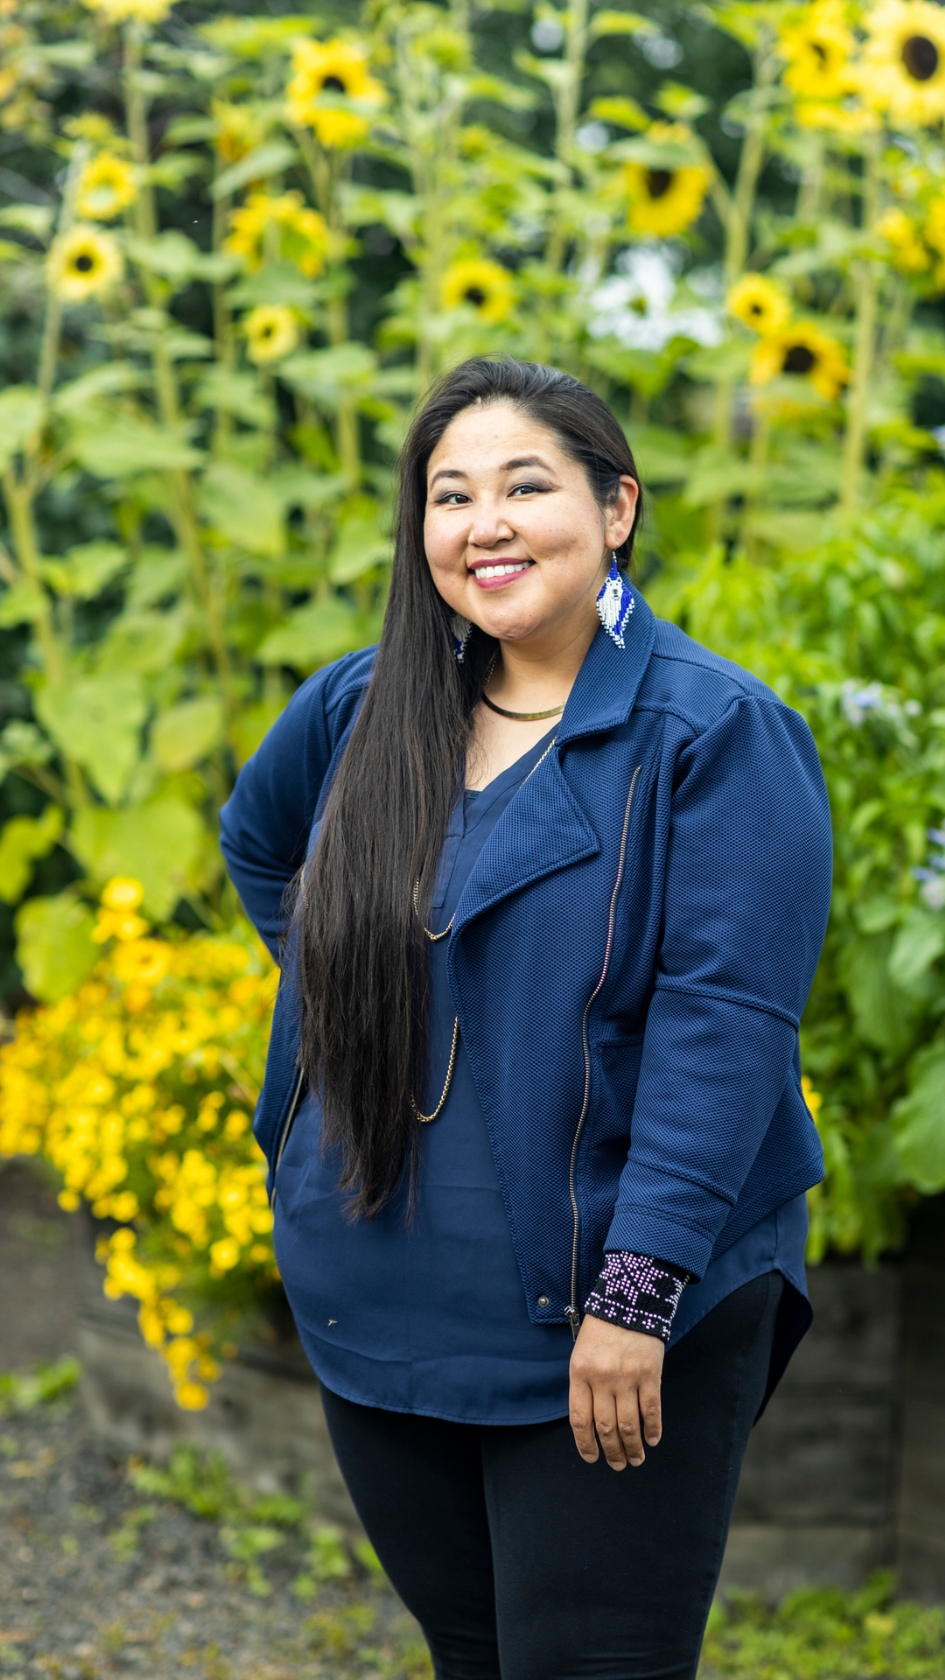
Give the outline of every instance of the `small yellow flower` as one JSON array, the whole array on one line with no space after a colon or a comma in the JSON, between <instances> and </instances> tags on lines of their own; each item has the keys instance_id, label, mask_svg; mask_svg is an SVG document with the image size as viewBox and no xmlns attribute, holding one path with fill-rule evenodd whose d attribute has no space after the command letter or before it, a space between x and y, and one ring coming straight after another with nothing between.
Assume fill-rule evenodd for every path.
<instances>
[{"instance_id":1,"label":"small yellow flower","mask_svg":"<svg viewBox=\"0 0 945 1680\"><path fill-rule=\"evenodd\" d=\"M221 1273L230 1270L239 1263L240 1249L238 1244L233 1238L223 1238L212 1244L209 1251L212 1265Z\"/></svg>"},{"instance_id":2,"label":"small yellow flower","mask_svg":"<svg viewBox=\"0 0 945 1680\"><path fill-rule=\"evenodd\" d=\"M200 1383L188 1381L176 1385L174 1389L174 1397L177 1403L182 1409L191 1410L202 1410L207 1404L210 1397L208 1389Z\"/></svg>"},{"instance_id":3,"label":"small yellow flower","mask_svg":"<svg viewBox=\"0 0 945 1680\"><path fill-rule=\"evenodd\" d=\"M753 352L750 370L750 382L758 387L784 375L803 378L827 401L835 400L850 376L841 346L814 323L802 321L761 339Z\"/></svg>"},{"instance_id":4,"label":"small yellow flower","mask_svg":"<svg viewBox=\"0 0 945 1680\"><path fill-rule=\"evenodd\" d=\"M50 286L65 302L78 303L107 291L122 278L123 259L119 248L113 237L91 225L79 223L55 241L47 259L47 275Z\"/></svg>"},{"instance_id":5,"label":"small yellow flower","mask_svg":"<svg viewBox=\"0 0 945 1680\"><path fill-rule=\"evenodd\" d=\"M250 312L244 323L250 360L258 364L266 364L283 358L296 348L299 340L298 324L294 312L283 305L258 306Z\"/></svg>"},{"instance_id":6,"label":"small yellow flower","mask_svg":"<svg viewBox=\"0 0 945 1680\"><path fill-rule=\"evenodd\" d=\"M293 73L286 91L289 120L297 126L312 128L321 144L328 149L354 145L369 133L370 115L382 105L386 97L384 87L369 75L367 50L359 44L334 39L324 43L301 39L295 44L292 61ZM352 101L352 106L340 104L342 100Z\"/></svg>"},{"instance_id":7,"label":"small yellow flower","mask_svg":"<svg viewBox=\"0 0 945 1680\"><path fill-rule=\"evenodd\" d=\"M929 0L881 0L865 18L868 33L861 80L863 96L876 110L886 113L892 121L906 125L937 126L945 116L945 9Z\"/></svg>"},{"instance_id":8,"label":"small yellow flower","mask_svg":"<svg viewBox=\"0 0 945 1680\"><path fill-rule=\"evenodd\" d=\"M938 284L945 284L945 195L933 201L928 213L924 230L925 242L941 260L936 270L935 279Z\"/></svg>"},{"instance_id":9,"label":"small yellow flower","mask_svg":"<svg viewBox=\"0 0 945 1680\"><path fill-rule=\"evenodd\" d=\"M760 274L746 274L731 287L726 300L727 309L732 316L756 332L763 335L780 331L790 319L790 300L777 283Z\"/></svg>"},{"instance_id":10,"label":"small yellow flower","mask_svg":"<svg viewBox=\"0 0 945 1680\"><path fill-rule=\"evenodd\" d=\"M918 228L902 208L895 207L886 211L879 219L876 225L876 232L890 248L890 258L895 268L901 273L915 275L925 273L931 267L931 260Z\"/></svg>"},{"instance_id":11,"label":"small yellow flower","mask_svg":"<svg viewBox=\"0 0 945 1680\"><path fill-rule=\"evenodd\" d=\"M506 319L514 307L515 291L513 278L504 267L488 259L468 259L455 262L446 270L441 282L441 302L445 310L454 309L464 305L472 308L484 323L496 324Z\"/></svg>"},{"instance_id":12,"label":"small yellow flower","mask_svg":"<svg viewBox=\"0 0 945 1680\"><path fill-rule=\"evenodd\" d=\"M130 912L136 911L143 901L144 891L142 884L133 877L112 877L101 892L101 903L108 909L113 911Z\"/></svg>"},{"instance_id":13,"label":"small yellow flower","mask_svg":"<svg viewBox=\"0 0 945 1680\"><path fill-rule=\"evenodd\" d=\"M262 192L251 193L246 204L233 211L230 220L230 232L223 247L226 251L242 258L251 272L258 270L267 257L292 263L309 279L321 273L331 247L331 238L327 224L319 213L305 206L299 192L292 191L278 197L271 197Z\"/></svg>"},{"instance_id":14,"label":"small yellow flower","mask_svg":"<svg viewBox=\"0 0 945 1680\"><path fill-rule=\"evenodd\" d=\"M702 164L684 164L677 166L648 166L635 160L624 164L623 177L629 204L627 222L629 230L637 235L664 238L684 232L699 216L710 181L710 170ZM691 134L684 125L658 122L651 125L646 138L656 145L683 146L691 143Z\"/></svg>"},{"instance_id":15,"label":"small yellow flower","mask_svg":"<svg viewBox=\"0 0 945 1680\"><path fill-rule=\"evenodd\" d=\"M155 24L163 21L171 9L174 0L83 0L84 4L91 10L104 16L108 21L117 23L132 20L148 24Z\"/></svg>"},{"instance_id":16,"label":"small yellow flower","mask_svg":"<svg viewBox=\"0 0 945 1680\"><path fill-rule=\"evenodd\" d=\"M810 1079L806 1076L802 1076L802 1091L804 1099L813 1119L816 1123L823 1100L822 1096L815 1090Z\"/></svg>"},{"instance_id":17,"label":"small yellow flower","mask_svg":"<svg viewBox=\"0 0 945 1680\"><path fill-rule=\"evenodd\" d=\"M126 160L113 153L103 152L85 164L79 179L76 202L79 215L94 220L111 220L134 202L137 191L133 167Z\"/></svg>"}]
</instances>

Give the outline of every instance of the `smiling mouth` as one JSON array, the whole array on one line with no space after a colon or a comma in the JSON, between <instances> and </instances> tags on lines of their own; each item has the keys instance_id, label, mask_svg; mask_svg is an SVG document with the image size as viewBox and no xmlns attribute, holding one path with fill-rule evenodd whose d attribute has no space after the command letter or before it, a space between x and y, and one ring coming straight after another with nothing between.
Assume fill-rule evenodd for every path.
<instances>
[{"instance_id":1,"label":"smiling mouth","mask_svg":"<svg viewBox=\"0 0 945 1680\"><path fill-rule=\"evenodd\" d=\"M532 567L534 562L527 559L488 563L475 563L470 568L477 582L484 581L497 581L519 575Z\"/></svg>"}]
</instances>

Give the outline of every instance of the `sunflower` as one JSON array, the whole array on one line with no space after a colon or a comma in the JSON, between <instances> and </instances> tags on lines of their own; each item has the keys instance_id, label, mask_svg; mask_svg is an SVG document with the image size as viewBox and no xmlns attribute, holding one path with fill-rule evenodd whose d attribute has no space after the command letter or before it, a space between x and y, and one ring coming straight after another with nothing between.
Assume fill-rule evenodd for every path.
<instances>
[{"instance_id":1,"label":"sunflower","mask_svg":"<svg viewBox=\"0 0 945 1680\"><path fill-rule=\"evenodd\" d=\"M366 49L359 44L334 39L324 43L301 39L294 45L292 63L293 74L286 90L289 119L295 126L312 128L321 144L328 149L353 145L369 132L369 119L363 112L378 108L386 98L384 87L368 74ZM354 102L362 110L353 110L339 105L340 98Z\"/></svg>"},{"instance_id":2,"label":"sunflower","mask_svg":"<svg viewBox=\"0 0 945 1680\"><path fill-rule=\"evenodd\" d=\"M278 197L272 197L263 192L251 193L246 204L233 212L230 219L230 232L223 245L226 251L243 259L251 272L259 269L267 255L292 263L310 279L322 272L331 244L329 230L322 216L304 205L301 194L291 191Z\"/></svg>"},{"instance_id":3,"label":"sunflower","mask_svg":"<svg viewBox=\"0 0 945 1680\"><path fill-rule=\"evenodd\" d=\"M876 225L876 232L889 248L890 261L900 273L915 275L925 272L930 268L930 258L919 229L911 218L901 208L895 207L886 211L879 219Z\"/></svg>"},{"instance_id":4,"label":"sunflower","mask_svg":"<svg viewBox=\"0 0 945 1680\"><path fill-rule=\"evenodd\" d=\"M855 83L850 64L855 45L853 35L846 25L843 5L836 0L818 0L815 4L806 6L796 21L785 26L780 34L779 49L787 64L783 79L786 85L802 100L830 101L840 99L853 90Z\"/></svg>"},{"instance_id":5,"label":"sunflower","mask_svg":"<svg viewBox=\"0 0 945 1680\"><path fill-rule=\"evenodd\" d=\"M121 278L124 266L121 252L114 238L92 225L79 223L53 243L47 261L47 276L52 290L66 302L79 302L106 291Z\"/></svg>"},{"instance_id":6,"label":"sunflower","mask_svg":"<svg viewBox=\"0 0 945 1680\"><path fill-rule=\"evenodd\" d=\"M862 82L863 97L876 109L889 114L893 121L907 125L936 126L945 116L945 9L929 0L882 0L866 18L868 33Z\"/></svg>"},{"instance_id":7,"label":"sunflower","mask_svg":"<svg viewBox=\"0 0 945 1680\"><path fill-rule=\"evenodd\" d=\"M778 332L787 325L790 315L790 303L788 297L777 283L759 274L746 274L731 287L726 300L727 309L733 317L760 334L769 335Z\"/></svg>"},{"instance_id":8,"label":"sunflower","mask_svg":"<svg viewBox=\"0 0 945 1680\"><path fill-rule=\"evenodd\" d=\"M174 0L84 0L84 4L91 10L100 14L111 22L120 22L134 20L147 24L157 24L165 18L171 9Z\"/></svg>"},{"instance_id":9,"label":"sunflower","mask_svg":"<svg viewBox=\"0 0 945 1680\"><path fill-rule=\"evenodd\" d=\"M841 346L813 322L801 321L762 338L753 352L750 371L750 382L758 387L784 375L804 378L827 401L834 401L850 377Z\"/></svg>"},{"instance_id":10,"label":"sunflower","mask_svg":"<svg viewBox=\"0 0 945 1680\"><path fill-rule=\"evenodd\" d=\"M249 359L258 364L273 362L283 358L296 348L299 338L298 326L294 313L285 306L274 305L255 307L245 319L244 328L248 343Z\"/></svg>"},{"instance_id":11,"label":"sunflower","mask_svg":"<svg viewBox=\"0 0 945 1680\"><path fill-rule=\"evenodd\" d=\"M669 237L684 231L698 218L710 181L710 170L702 165L684 164L677 167L650 167L634 160L624 165L624 182L629 200L628 225L631 232L644 236ZM682 125L657 122L650 126L646 139L656 146L686 146L691 144L691 133Z\"/></svg>"},{"instance_id":12,"label":"sunflower","mask_svg":"<svg viewBox=\"0 0 945 1680\"><path fill-rule=\"evenodd\" d=\"M929 210L924 230L924 242L940 260L935 272L935 282L940 285L945 284L945 195L933 201Z\"/></svg>"},{"instance_id":13,"label":"sunflower","mask_svg":"<svg viewBox=\"0 0 945 1680\"><path fill-rule=\"evenodd\" d=\"M249 106L214 100L212 104L215 143L218 157L224 165L229 166L239 161L257 147L264 137L265 124L258 114Z\"/></svg>"},{"instance_id":14,"label":"sunflower","mask_svg":"<svg viewBox=\"0 0 945 1680\"><path fill-rule=\"evenodd\" d=\"M454 309L466 305L474 309L483 323L496 324L507 318L514 306L515 292L512 276L500 265L488 259L467 259L454 262L446 271L441 280L441 301L445 310Z\"/></svg>"},{"instance_id":15,"label":"sunflower","mask_svg":"<svg viewBox=\"0 0 945 1680\"><path fill-rule=\"evenodd\" d=\"M104 151L84 166L79 179L76 202L79 215L94 220L111 220L134 202L137 192L134 171L130 163L114 153Z\"/></svg>"}]
</instances>

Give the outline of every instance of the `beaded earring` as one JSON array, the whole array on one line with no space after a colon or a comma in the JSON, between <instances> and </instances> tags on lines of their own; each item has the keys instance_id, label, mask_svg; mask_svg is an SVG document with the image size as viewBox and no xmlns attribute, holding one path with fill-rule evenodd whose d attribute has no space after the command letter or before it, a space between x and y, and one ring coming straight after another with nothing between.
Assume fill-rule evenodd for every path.
<instances>
[{"instance_id":1,"label":"beaded earring","mask_svg":"<svg viewBox=\"0 0 945 1680\"><path fill-rule=\"evenodd\" d=\"M635 604L633 596L618 568L615 550L608 575L596 599L597 611L603 628L620 650L625 648L624 631Z\"/></svg>"},{"instance_id":2,"label":"beaded earring","mask_svg":"<svg viewBox=\"0 0 945 1680\"><path fill-rule=\"evenodd\" d=\"M450 619L450 627L453 652L458 664L463 664L466 647L473 629L473 623L465 617L455 612Z\"/></svg>"}]
</instances>

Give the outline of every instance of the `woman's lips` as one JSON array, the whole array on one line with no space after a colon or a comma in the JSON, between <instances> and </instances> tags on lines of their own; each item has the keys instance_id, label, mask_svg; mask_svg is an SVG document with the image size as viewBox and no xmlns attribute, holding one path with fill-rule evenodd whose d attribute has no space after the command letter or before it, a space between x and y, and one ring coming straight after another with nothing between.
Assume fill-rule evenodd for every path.
<instances>
[{"instance_id":1,"label":"woman's lips","mask_svg":"<svg viewBox=\"0 0 945 1680\"><path fill-rule=\"evenodd\" d=\"M534 562L526 560L498 561L493 563L479 564L470 569L478 586L485 590L494 590L504 587L522 575L533 566Z\"/></svg>"}]
</instances>

